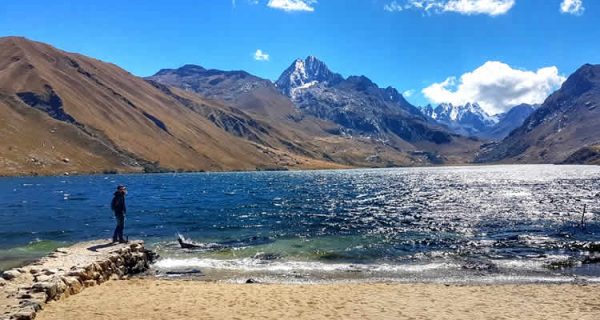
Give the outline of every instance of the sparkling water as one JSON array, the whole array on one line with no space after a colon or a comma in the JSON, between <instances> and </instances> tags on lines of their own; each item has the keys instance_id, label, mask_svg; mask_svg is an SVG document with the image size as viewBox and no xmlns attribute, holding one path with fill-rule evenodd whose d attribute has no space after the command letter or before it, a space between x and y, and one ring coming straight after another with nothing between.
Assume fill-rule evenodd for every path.
<instances>
[{"instance_id":1,"label":"sparkling water","mask_svg":"<svg viewBox=\"0 0 600 320\"><path fill-rule=\"evenodd\" d=\"M170 174L0 178L0 269L22 264L47 253L57 247L84 240L111 237L114 223L109 204L117 184L128 185L126 233L130 238L142 238L162 256L153 268L159 277L190 277L242 281L250 277L267 282L301 282L351 280L359 281L542 282L598 281L600 276L600 226L600 166L505 165L483 166L313 171ZM181 249L175 238L178 233L199 246L193 249ZM581 224L584 204L586 213Z\"/></svg>"}]
</instances>

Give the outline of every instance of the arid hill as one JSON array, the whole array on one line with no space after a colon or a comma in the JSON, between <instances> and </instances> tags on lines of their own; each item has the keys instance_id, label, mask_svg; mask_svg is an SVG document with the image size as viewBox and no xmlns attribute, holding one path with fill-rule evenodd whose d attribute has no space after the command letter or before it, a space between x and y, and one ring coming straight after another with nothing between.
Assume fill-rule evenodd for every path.
<instances>
[{"instance_id":1,"label":"arid hill","mask_svg":"<svg viewBox=\"0 0 600 320\"><path fill-rule=\"evenodd\" d=\"M204 101L197 103L213 109L208 115L204 115L187 106L176 97L165 94L162 90L114 65L80 55L62 51L45 44L15 37L0 38L0 131L3 138L0 144L0 174L53 174L67 172L133 171L174 170L249 170L289 166L305 168L326 168L340 166L330 162L293 154L261 144L241 135L232 134L210 119L210 114L219 114L220 106ZM242 114L233 121L241 126L246 116ZM250 123L248 130L261 130Z\"/></svg>"}]
</instances>

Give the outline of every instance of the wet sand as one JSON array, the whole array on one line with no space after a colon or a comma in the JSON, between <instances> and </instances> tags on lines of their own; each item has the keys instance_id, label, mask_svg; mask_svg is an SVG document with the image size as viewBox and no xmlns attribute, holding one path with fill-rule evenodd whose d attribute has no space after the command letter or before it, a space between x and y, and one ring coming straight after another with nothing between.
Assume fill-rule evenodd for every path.
<instances>
[{"instance_id":1,"label":"wet sand","mask_svg":"<svg viewBox=\"0 0 600 320\"><path fill-rule=\"evenodd\" d=\"M183 280L171 281L148 279L134 279L123 281L110 281L99 286L89 288L79 294L48 304L38 315L37 319L47 320L56 319L147 319L297 319L600 319L600 285L551 285L547 284L509 285L469 285L415 284L321 284L300 285L280 284L231 284Z\"/></svg>"}]
</instances>

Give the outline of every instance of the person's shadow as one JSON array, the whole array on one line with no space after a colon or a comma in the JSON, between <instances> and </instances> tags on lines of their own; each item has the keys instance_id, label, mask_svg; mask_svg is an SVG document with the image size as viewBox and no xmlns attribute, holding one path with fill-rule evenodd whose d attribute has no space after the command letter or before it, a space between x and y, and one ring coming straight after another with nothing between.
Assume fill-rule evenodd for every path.
<instances>
[{"instance_id":1,"label":"person's shadow","mask_svg":"<svg viewBox=\"0 0 600 320\"><path fill-rule=\"evenodd\" d=\"M96 245L89 247L86 249L94 252L98 252L99 249L102 249L110 247L116 244L117 243L110 242L109 243Z\"/></svg>"}]
</instances>

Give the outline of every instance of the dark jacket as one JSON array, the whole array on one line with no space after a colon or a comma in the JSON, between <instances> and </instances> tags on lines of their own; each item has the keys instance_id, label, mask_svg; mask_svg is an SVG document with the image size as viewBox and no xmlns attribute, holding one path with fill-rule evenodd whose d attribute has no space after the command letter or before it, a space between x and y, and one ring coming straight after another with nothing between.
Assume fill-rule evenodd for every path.
<instances>
[{"instance_id":1,"label":"dark jacket","mask_svg":"<svg viewBox=\"0 0 600 320\"><path fill-rule=\"evenodd\" d=\"M126 212L125 195L123 192L117 191L114 194L114 195L113 199L111 203L111 207L115 214L125 214Z\"/></svg>"}]
</instances>

